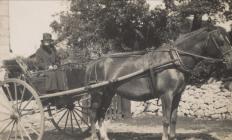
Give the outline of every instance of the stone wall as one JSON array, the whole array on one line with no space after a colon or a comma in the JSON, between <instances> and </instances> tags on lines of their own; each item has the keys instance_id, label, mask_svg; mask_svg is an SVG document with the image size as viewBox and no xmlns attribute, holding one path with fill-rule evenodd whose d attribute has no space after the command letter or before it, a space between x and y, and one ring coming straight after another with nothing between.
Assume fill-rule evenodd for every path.
<instances>
[{"instance_id":1,"label":"stone wall","mask_svg":"<svg viewBox=\"0 0 232 140\"><path fill-rule=\"evenodd\" d=\"M204 119L208 120L213 119L217 120L220 119L228 119L232 120L232 92L231 92L222 87L222 82L218 81L209 84L205 84L198 88L195 86L187 86L182 96L181 101L179 106L178 115L181 116L192 117L198 119ZM161 102L160 100L155 99L145 102L132 102L132 112L134 116L136 116L142 113L146 113L158 115L162 115L162 111Z\"/></svg>"}]
</instances>

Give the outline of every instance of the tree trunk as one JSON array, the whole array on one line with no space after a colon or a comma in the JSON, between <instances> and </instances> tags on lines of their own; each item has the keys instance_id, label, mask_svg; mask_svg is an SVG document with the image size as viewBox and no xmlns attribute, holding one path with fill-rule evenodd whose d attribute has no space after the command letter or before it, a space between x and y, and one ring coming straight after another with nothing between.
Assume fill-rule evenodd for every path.
<instances>
[{"instance_id":1,"label":"tree trunk","mask_svg":"<svg viewBox=\"0 0 232 140\"><path fill-rule=\"evenodd\" d=\"M194 18L193 19L191 31L194 31L201 28L202 24L202 14L194 14Z\"/></svg>"}]
</instances>

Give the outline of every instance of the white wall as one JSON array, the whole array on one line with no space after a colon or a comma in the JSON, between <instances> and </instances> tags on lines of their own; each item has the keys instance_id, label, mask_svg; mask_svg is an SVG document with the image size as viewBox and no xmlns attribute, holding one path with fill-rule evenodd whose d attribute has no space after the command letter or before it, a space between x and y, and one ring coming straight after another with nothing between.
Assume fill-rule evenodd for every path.
<instances>
[{"instance_id":1,"label":"white wall","mask_svg":"<svg viewBox=\"0 0 232 140\"><path fill-rule=\"evenodd\" d=\"M9 8L8 10L9 5L8 1L0 1L0 60L8 56L10 54L8 53L9 47L9 28L8 24L9 18Z\"/></svg>"}]
</instances>

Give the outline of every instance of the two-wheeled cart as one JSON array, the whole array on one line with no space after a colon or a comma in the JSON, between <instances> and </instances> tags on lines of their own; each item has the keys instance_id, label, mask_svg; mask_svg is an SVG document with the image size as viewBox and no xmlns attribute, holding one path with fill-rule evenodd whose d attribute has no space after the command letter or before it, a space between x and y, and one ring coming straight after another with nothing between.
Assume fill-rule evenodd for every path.
<instances>
[{"instance_id":1,"label":"two-wheeled cart","mask_svg":"<svg viewBox=\"0 0 232 140\"><path fill-rule=\"evenodd\" d=\"M7 140L42 140L44 134L45 128L49 127L47 123L45 125L45 120L50 120L56 129L67 135L79 137L85 137L88 133L90 129L89 116L90 106L91 91L95 91L111 84L119 83L123 83L135 78L138 78L150 73L151 69L154 72L163 70L173 65L173 61L168 62L157 66L140 70L124 76L109 80L83 86L79 84L72 86L73 88L63 91L57 92L50 94L42 94L46 91L43 90L45 78L42 71L32 72L28 72L27 64L26 64L20 59L16 60L17 68L20 67L20 74L15 74L9 73L5 80L0 82L1 87L0 92L0 139ZM80 74L81 70L76 70L74 73L72 68L71 71L70 78L75 80ZM7 67L8 71L11 71L11 67L15 67L12 65ZM84 73L81 74L83 77Z\"/></svg>"}]
</instances>

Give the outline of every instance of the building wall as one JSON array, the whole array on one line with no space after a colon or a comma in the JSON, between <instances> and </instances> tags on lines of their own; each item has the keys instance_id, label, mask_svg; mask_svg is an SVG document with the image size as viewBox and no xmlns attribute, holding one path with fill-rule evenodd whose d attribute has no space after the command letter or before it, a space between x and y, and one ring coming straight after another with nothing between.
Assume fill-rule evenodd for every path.
<instances>
[{"instance_id":1,"label":"building wall","mask_svg":"<svg viewBox=\"0 0 232 140\"><path fill-rule=\"evenodd\" d=\"M9 57L9 1L6 0L2 1L0 0L0 60L4 59L5 58Z\"/></svg>"}]
</instances>

